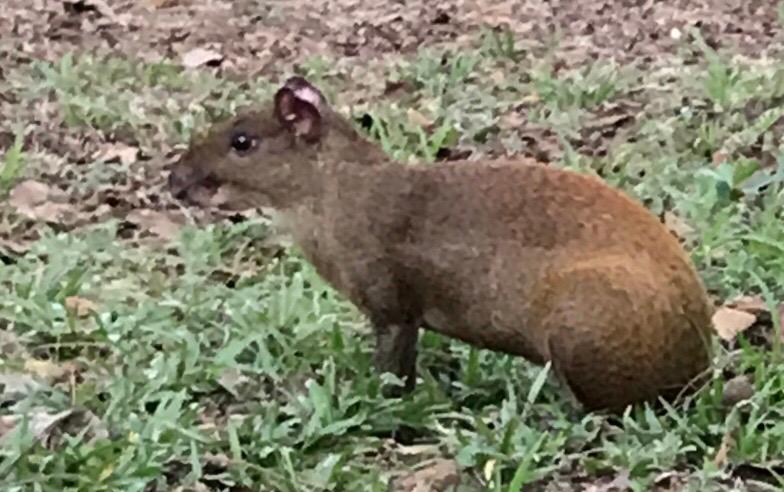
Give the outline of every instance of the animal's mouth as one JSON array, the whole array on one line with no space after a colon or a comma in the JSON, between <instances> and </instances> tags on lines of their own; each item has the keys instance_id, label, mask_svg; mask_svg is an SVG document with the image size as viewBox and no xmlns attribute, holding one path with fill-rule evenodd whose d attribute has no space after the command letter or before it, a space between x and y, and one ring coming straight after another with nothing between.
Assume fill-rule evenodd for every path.
<instances>
[{"instance_id":1,"label":"animal's mouth","mask_svg":"<svg viewBox=\"0 0 784 492\"><path fill-rule=\"evenodd\" d=\"M169 174L168 186L171 193L175 199L191 205L196 205L202 207L219 207L226 203L226 186L213 175L194 172L185 171L176 168Z\"/></svg>"}]
</instances>

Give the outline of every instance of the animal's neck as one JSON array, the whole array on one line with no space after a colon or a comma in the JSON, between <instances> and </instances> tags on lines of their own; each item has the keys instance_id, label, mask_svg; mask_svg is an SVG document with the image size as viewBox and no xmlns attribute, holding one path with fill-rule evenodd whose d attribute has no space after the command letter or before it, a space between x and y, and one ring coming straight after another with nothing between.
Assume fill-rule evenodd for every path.
<instances>
[{"instance_id":1,"label":"animal's neck","mask_svg":"<svg viewBox=\"0 0 784 492\"><path fill-rule=\"evenodd\" d=\"M353 161L331 159L327 161L321 161L313 168L309 187L294 200L277 210L278 223L297 236L307 235L328 229L333 229L336 223L361 229L385 222L399 212L400 204L406 202L406 197L416 185L411 167L388 160L376 161L372 164L364 164Z\"/></svg>"}]
</instances>

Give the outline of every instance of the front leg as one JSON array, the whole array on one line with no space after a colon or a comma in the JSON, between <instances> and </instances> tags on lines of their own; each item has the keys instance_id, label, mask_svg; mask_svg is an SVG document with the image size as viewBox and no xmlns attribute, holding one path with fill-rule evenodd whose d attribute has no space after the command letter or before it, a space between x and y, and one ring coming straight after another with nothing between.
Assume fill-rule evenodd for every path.
<instances>
[{"instance_id":1,"label":"front leg","mask_svg":"<svg viewBox=\"0 0 784 492\"><path fill-rule=\"evenodd\" d=\"M367 314L375 334L376 344L374 351L374 366L379 373L390 372L403 381L404 386L384 386L381 393L386 397L399 397L414 390L416 382L416 367L418 332L421 317L417 295L401 278L397 270L382 262L358 262L354 264L350 275L346 277L349 295L356 304Z\"/></svg>"},{"instance_id":2,"label":"front leg","mask_svg":"<svg viewBox=\"0 0 784 492\"><path fill-rule=\"evenodd\" d=\"M418 328L416 323L393 324L389 323L379 324L374 323L374 329L376 337L376 344L374 354L374 361L376 369L380 373L388 372L394 374L404 382L404 386L383 386L382 395L388 398L400 397L413 391L416 383L416 367Z\"/></svg>"},{"instance_id":3,"label":"front leg","mask_svg":"<svg viewBox=\"0 0 784 492\"><path fill-rule=\"evenodd\" d=\"M368 317L376 338L374 353L374 366L379 373L388 372L394 374L404 382L404 386L385 386L382 390L383 395L389 397L401 396L412 391L416 383L416 347L421 316L417 293L400 279L405 277L394 265L375 255L369 260L364 251L383 251L383 245L377 243L366 247L354 246L355 256L351 261L344 261L339 265L314 252L309 259L324 278L346 297ZM310 251L316 251L314 246Z\"/></svg>"}]
</instances>

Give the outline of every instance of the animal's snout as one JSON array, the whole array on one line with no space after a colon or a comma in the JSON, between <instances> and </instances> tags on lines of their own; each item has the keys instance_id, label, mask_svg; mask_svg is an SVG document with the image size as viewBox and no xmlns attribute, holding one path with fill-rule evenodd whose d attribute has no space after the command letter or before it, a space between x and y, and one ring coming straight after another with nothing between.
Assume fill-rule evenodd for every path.
<instances>
[{"instance_id":1,"label":"animal's snout","mask_svg":"<svg viewBox=\"0 0 784 492\"><path fill-rule=\"evenodd\" d=\"M209 204L217 193L220 187L220 182L210 173L200 167L184 164L180 161L172 166L167 181L169 191L175 200L191 205L193 204L202 205Z\"/></svg>"},{"instance_id":2,"label":"animal's snout","mask_svg":"<svg viewBox=\"0 0 784 492\"><path fill-rule=\"evenodd\" d=\"M181 167L174 167L171 171L168 177L168 189L175 199L182 200L187 197L187 190L192 181L192 177L191 176L193 173Z\"/></svg>"},{"instance_id":3,"label":"animal's snout","mask_svg":"<svg viewBox=\"0 0 784 492\"><path fill-rule=\"evenodd\" d=\"M168 180L168 189L175 199L182 200L188 198L189 190L195 186L199 186L204 180L207 174L198 166L188 165L187 155L176 161L170 169Z\"/></svg>"}]
</instances>

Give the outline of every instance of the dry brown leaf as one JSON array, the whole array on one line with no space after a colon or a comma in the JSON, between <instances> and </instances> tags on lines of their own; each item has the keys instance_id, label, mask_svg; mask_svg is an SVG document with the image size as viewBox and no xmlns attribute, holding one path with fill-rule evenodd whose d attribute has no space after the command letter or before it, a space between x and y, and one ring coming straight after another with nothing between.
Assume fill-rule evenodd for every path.
<instances>
[{"instance_id":1,"label":"dry brown leaf","mask_svg":"<svg viewBox=\"0 0 784 492\"><path fill-rule=\"evenodd\" d=\"M8 203L22 215L33 220L43 220L49 222L59 222L68 216L72 211L72 205L65 203L66 197L64 193L36 180L25 180L16 185L11 191ZM59 204L53 200L62 201Z\"/></svg>"},{"instance_id":2,"label":"dry brown leaf","mask_svg":"<svg viewBox=\"0 0 784 492\"><path fill-rule=\"evenodd\" d=\"M522 127L526 124L526 120L523 115L516 111L511 111L499 117L499 123L501 128L508 129L518 129Z\"/></svg>"},{"instance_id":3,"label":"dry brown leaf","mask_svg":"<svg viewBox=\"0 0 784 492\"><path fill-rule=\"evenodd\" d=\"M26 395L44 387L41 383L37 381L31 376L27 374L15 373L4 373L0 375L0 396L6 397L9 395Z\"/></svg>"},{"instance_id":4,"label":"dry brown leaf","mask_svg":"<svg viewBox=\"0 0 784 492\"><path fill-rule=\"evenodd\" d=\"M439 446L434 444L418 444L414 445L407 445L409 446L402 445L395 447L395 453L403 456L411 456L432 455L437 453L439 449Z\"/></svg>"},{"instance_id":5,"label":"dry brown leaf","mask_svg":"<svg viewBox=\"0 0 784 492\"><path fill-rule=\"evenodd\" d=\"M539 103L541 99L539 94L535 92L534 92L527 94L521 98L519 102L522 104L531 105L533 105Z\"/></svg>"},{"instance_id":6,"label":"dry brown leaf","mask_svg":"<svg viewBox=\"0 0 784 492\"><path fill-rule=\"evenodd\" d=\"M724 435L721 442L720 446L716 454L713 459L713 462L716 467L720 469L726 465L728 461L728 457L732 447L734 446L734 440L731 435L731 434L728 430Z\"/></svg>"},{"instance_id":7,"label":"dry brown leaf","mask_svg":"<svg viewBox=\"0 0 784 492\"><path fill-rule=\"evenodd\" d=\"M714 328L719 336L723 339L729 341L733 340L738 334L744 331L754 324L757 318L754 314L725 306L716 310L712 318Z\"/></svg>"},{"instance_id":8,"label":"dry brown leaf","mask_svg":"<svg viewBox=\"0 0 784 492\"><path fill-rule=\"evenodd\" d=\"M182 57L182 64L188 68L194 68L211 63L219 62L223 60L223 55L216 51L210 49L200 48L195 48L185 53Z\"/></svg>"},{"instance_id":9,"label":"dry brown leaf","mask_svg":"<svg viewBox=\"0 0 784 492\"><path fill-rule=\"evenodd\" d=\"M614 491L624 491L631 490L632 483L630 480L630 475L628 470L622 470L607 486L607 492Z\"/></svg>"},{"instance_id":10,"label":"dry brown leaf","mask_svg":"<svg viewBox=\"0 0 784 492\"><path fill-rule=\"evenodd\" d=\"M12 330L0 329L0 357L5 358L10 358L13 356L23 356L26 352L25 347L22 341L16 333Z\"/></svg>"},{"instance_id":11,"label":"dry brown leaf","mask_svg":"<svg viewBox=\"0 0 784 492\"><path fill-rule=\"evenodd\" d=\"M83 318L88 316L97 310L97 305L92 300L77 296L70 296L65 298L64 304L67 309L75 313L77 317Z\"/></svg>"},{"instance_id":12,"label":"dry brown leaf","mask_svg":"<svg viewBox=\"0 0 784 492\"><path fill-rule=\"evenodd\" d=\"M65 381L73 374L79 371L77 364L70 362L59 364L49 360L30 359L24 362L24 370L38 379L50 384Z\"/></svg>"},{"instance_id":13,"label":"dry brown leaf","mask_svg":"<svg viewBox=\"0 0 784 492\"><path fill-rule=\"evenodd\" d=\"M611 481L604 483L593 484L585 488L583 492L625 492L631 489L632 484L629 477L629 470L623 470Z\"/></svg>"},{"instance_id":14,"label":"dry brown leaf","mask_svg":"<svg viewBox=\"0 0 784 492\"><path fill-rule=\"evenodd\" d=\"M740 296L725 303L726 306L746 312L757 315L761 313L769 311L768 306L761 296L757 295L758 296Z\"/></svg>"},{"instance_id":15,"label":"dry brown leaf","mask_svg":"<svg viewBox=\"0 0 784 492\"><path fill-rule=\"evenodd\" d=\"M4 250L13 254L18 255L23 255L28 251L29 247L23 243L5 238L0 237L0 253Z\"/></svg>"},{"instance_id":16,"label":"dry brown leaf","mask_svg":"<svg viewBox=\"0 0 784 492\"><path fill-rule=\"evenodd\" d=\"M53 414L47 412L40 409L35 409L24 414L28 421L29 431L35 440L41 441L45 441L54 428L70 416L75 411L71 409ZM22 416L15 416L14 423L14 427L7 432L6 436L11 433L22 420ZM10 424L10 418L6 423L6 425Z\"/></svg>"},{"instance_id":17,"label":"dry brown leaf","mask_svg":"<svg viewBox=\"0 0 784 492\"><path fill-rule=\"evenodd\" d=\"M48 198L50 188L46 184L33 180L25 180L15 185L10 194L9 204L21 211L31 209L37 205L45 202Z\"/></svg>"},{"instance_id":18,"label":"dry brown leaf","mask_svg":"<svg viewBox=\"0 0 784 492\"><path fill-rule=\"evenodd\" d=\"M233 368L230 368L223 371L218 379L218 383L229 392L236 397L238 396L238 388L242 385L249 381L248 377L244 375L238 370Z\"/></svg>"},{"instance_id":19,"label":"dry brown leaf","mask_svg":"<svg viewBox=\"0 0 784 492\"><path fill-rule=\"evenodd\" d=\"M105 439L110 436L107 427L95 414L85 409L69 409L56 413L49 413L46 408L38 407L26 411L24 415L13 415L0 417L0 442L22 423L23 418L27 419L28 430L35 440L41 441L46 445L52 445L51 437L56 434L68 433L72 435L81 434L85 436L87 442L91 443L98 439Z\"/></svg>"},{"instance_id":20,"label":"dry brown leaf","mask_svg":"<svg viewBox=\"0 0 784 492\"><path fill-rule=\"evenodd\" d=\"M216 453L206 452L203 456L204 461L209 464L219 469L228 469L232 462L232 459L224 453Z\"/></svg>"},{"instance_id":21,"label":"dry brown leaf","mask_svg":"<svg viewBox=\"0 0 784 492\"><path fill-rule=\"evenodd\" d=\"M118 161L125 166L136 162L138 156L139 150L138 148L122 143L113 143L111 144L107 144L98 150L94 156L95 159L106 162L111 162Z\"/></svg>"},{"instance_id":22,"label":"dry brown leaf","mask_svg":"<svg viewBox=\"0 0 784 492\"><path fill-rule=\"evenodd\" d=\"M428 128L433 125L433 120L427 117L420 112L413 108L409 108L407 111L407 117L410 123L424 128Z\"/></svg>"},{"instance_id":23,"label":"dry brown leaf","mask_svg":"<svg viewBox=\"0 0 784 492\"><path fill-rule=\"evenodd\" d=\"M450 487L458 486L460 482L460 477L458 465L454 460L442 459L434 459L421 464L421 468L399 477L392 482L389 489L392 492L444 492Z\"/></svg>"},{"instance_id":24,"label":"dry brown leaf","mask_svg":"<svg viewBox=\"0 0 784 492\"><path fill-rule=\"evenodd\" d=\"M664 223L668 230L674 234L679 238L685 239L693 235L694 229L682 219L670 211L666 211L664 214Z\"/></svg>"},{"instance_id":25,"label":"dry brown leaf","mask_svg":"<svg viewBox=\"0 0 784 492\"><path fill-rule=\"evenodd\" d=\"M727 161L728 157L727 153L723 151L719 150L721 151L716 151L712 156L712 163L716 166L718 166L723 163Z\"/></svg>"},{"instance_id":26,"label":"dry brown leaf","mask_svg":"<svg viewBox=\"0 0 784 492\"><path fill-rule=\"evenodd\" d=\"M495 85L499 86L505 83L507 75L506 75L505 71L501 70L495 70L490 73L489 77Z\"/></svg>"},{"instance_id":27,"label":"dry brown leaf","mask_svg":"<svg viewBox=\"0 0 784 492\"><path fill-rule=\"evenodd\" d=\"M3 416L0 416L0 441L6 435L14 429L18 421L18 417L13 415L7 415Z\"/></svg>"},{"instance_id":28,"label":"dry brown leaf","mask_svg":"<svg viewBox=\"0 0 784 492\"><path fill-rule=\"evenodd\" d=\"M177 235L181 225L176 223L167 215L161 212L147 209L137 209L132 211L127 215L126 219L130 222L137 225L142 229L150 232L154 235L168 241L174 239Z\"/></svg>"}]
</instances>

